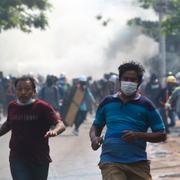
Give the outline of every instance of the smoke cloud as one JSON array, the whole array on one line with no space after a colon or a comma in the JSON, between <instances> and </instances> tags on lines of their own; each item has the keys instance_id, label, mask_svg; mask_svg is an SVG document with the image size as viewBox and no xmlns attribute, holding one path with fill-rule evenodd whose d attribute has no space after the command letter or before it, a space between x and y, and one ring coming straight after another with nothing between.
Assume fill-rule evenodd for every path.
<instances>
[{"instance_id":1,"label":"smoke cloud","mask_svg":"<svg viewBox=\"0 0 180 180\"><path fill-rule=\"evenodd\" d=\"M152 19L156 18L152 11L145 11L133 4L133 0L110 0L112 1L104 0L75 0L52 0L51 2L53 6L52 10L48 13L49 19L49 26L46 31L35 30L30 34L23 33L18 30L9 30L0 34L0 60L1 58L0 70L6 74L19 75L30 73L35 74L44 74L42 75L53 74L59 76L60 73L65 72L70 78L82 75L90 75L95 78L102 77L105 72L116 72L119 65L123 60L133 59L143 61L157 53L157 44L152 40L140 34L139 30L132 29L126 26L126 21L131 18L138 16L142 16L147 19ZM97 15L101 15L101 19L99 21L96 17ZM108 20L108 25L104 26L103 23Z\"/></svg>"}]
</instances>

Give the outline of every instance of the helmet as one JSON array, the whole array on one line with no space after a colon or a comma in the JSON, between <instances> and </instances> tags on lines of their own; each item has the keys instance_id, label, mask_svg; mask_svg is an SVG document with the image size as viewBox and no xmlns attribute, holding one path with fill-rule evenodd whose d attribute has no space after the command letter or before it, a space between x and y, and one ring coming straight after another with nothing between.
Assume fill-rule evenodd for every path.
<instances>
[{"instance_id":1,"label":"helmet","mask_svg":"<svg viewBox=\"0 0 180 180\"><path fill-rule=\"evenodd\" d=\"M177 83L175 76L171 75L166 78L166 83Z\"/></svg>"},{"instance_id":2,"label":"helmet","mask_svg":"<svg viewBox=\"0 0 180 180\"><path fill-rule=\"evenodd\" d=\"M82 82L86 82L87 81L87 77L83 75L81 76L80 76L78 80Z\"/></svg>"},{"instance_id":3,"label":"helmet","mask_svg":"<svg viewBox=\"0 0 180 180\"><path fill-rule=\"evenodd\" d=\"M59 79L64 79L65 78L65 74L66 73L62 72L59 77Z\"/></svg>"},{"instance_id":4,"label":"helmet","mask_svg":"<svg viewBox=\"0 0 180 180\"><path fill-rule=\"evenodd\" d=\"M177 72L175 76L176 76L177 79L180 79L180 72Z\"/></svg>"},{"instance_id":5,"label":"helmet","mask_svg":"<svg viewBox=\"0 0 180 180\"><path fill-rule=\"evenodd\" d=\"M114 82L115 84L116 80L117 82L118 76L114 74L110 76L109 81Z\"/></svg>"}]
</instances>

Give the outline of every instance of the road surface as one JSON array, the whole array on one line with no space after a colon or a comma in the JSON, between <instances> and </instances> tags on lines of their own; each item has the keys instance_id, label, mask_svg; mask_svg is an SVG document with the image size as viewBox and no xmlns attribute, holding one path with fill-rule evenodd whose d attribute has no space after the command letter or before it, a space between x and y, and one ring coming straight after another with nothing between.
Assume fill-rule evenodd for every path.
<instances>
[{"instance_id":1,"label":"road surface","mask_svg":"<svg viewBox=\"0 0 180 180\"><path fill-rule=\"evenodd\" d=\"M64 133L56 137L50 139L51 156L53 160L50 166L50 168L48 180L101 180L101 176L100 171L97 166L99 158L100 150L96 151L91 150L89 138L88 134L90 126L92 122L91 119L89 119L81 126L79 136L74 136L72 133L73 128L68 127ZM148 153L151 160L151 165L153 180L180 180L180 135L180 120L176 128L171 129L171 135L168 135L168 139L167 142L158 144L148 144ZM9 141L10 133L9 133L0 138L0 180L11 180L8 161L8 156L9 152L8 145Z\"/></svg>"}]
</instances>

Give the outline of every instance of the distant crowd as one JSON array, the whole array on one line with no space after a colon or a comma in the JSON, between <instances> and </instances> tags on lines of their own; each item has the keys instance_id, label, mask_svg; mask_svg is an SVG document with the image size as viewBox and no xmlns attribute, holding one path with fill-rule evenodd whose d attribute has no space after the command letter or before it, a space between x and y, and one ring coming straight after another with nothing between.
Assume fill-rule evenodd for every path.
<instances>
[{"instance_id":1,"label":"distant crowd","mask_svg":"<svg viewBox=\"0 0 180 180\"><path fill-rule=\"evenodd\" d=\"M37 98L43 99L44 100L51 104L56 110L60 111L60 112L63 117L63 114L67 111L67 107L68 103L70 103L72 96L72 92L79 82L81 82L85 84L91 92L97 104L101 101L102 98L109 94L111 94L115 93L118 89L118 75L114 73L104 74L104 78L94 81L93 81L91 77L87 77L83 75L79 77L75 78L70 82L66 76L66 75L62 73L62 74L58 77L54 75L48 75L44 77L40 75L34 77L36 81L36 92ZM14 83L16 79L16 77L12 76L4 76L2 71L1 73L0 71L0 114L6 116L7 114L7 109L9 102L15 99L15 90ZM92 109L91 105L89 105L89 111L93 110Z\"/></svg>"},{"instance_id":2,"label":"distant crowd","mask_svg":"<svg viewBox=\"0 0 180 180\"><path fill-rule=\"evenodd\" d=\"M38 98L46 101L54 107L61 115L63 119L67 113L69 107L72 100L75 87L80 83L84 83L90 94L91 98L86 98L86 114L91 113L95 110L96 106L95 104L99 104L104 97L116 93L119 89L119 79L117 73L110 73L104 74L102 78L98 80L93 80L92 77L87 77L83 75L79 77L75 78L70 82L69 81L65 74L61 73L59 77L54 75L48 75L45 77L39 75L35 77L36 81L36 93ZM180 119L180 72L176 74L176 75L170 72L165 79L165 85L163 88L158 77L156 74L151 74L149 78L144 80L139 90L141 94L143 94L149 98L154 104L158 109L162 117L166 127L167 132L169 132L169 127L175 126L177 119ZM4 76L2 71L0 74L0 113L1 117L7 115L7 109L9 102L15 99L15 93L14 82L17 77L9 76Z\"/></svg>"},{"instance_id":3,"label":"distant crowd","mask_svg":"<svg viewBox=\"0 0 180 180\"><path fill-rule=\"evenodd\" d=\"M179 116L178 109L176 109L179 89L178 84L177 77L170 72L165 79L166 85L159 83L158 77L154 74L151 75L150 80L144 78L145 68L139 63L134 61L130 61L122 64L118 67L118 74L112 73L105 74L100 80L94 80L90 77L82 75L69 82L65 74L60 74L59 77L52 75L47 75L45 79L41 76L33 77L29 75L25 75L20 77L3 77L3 73L1 80L2 97L5 101L1 103L2 107L2 113L7 114L7 119L0 125L0 137L11 131L11 136L9 144L10 150L9 161L11 173L14 180L27 180L31 179L36 180L47 180L49 167L49 163L52 161L50 155L49 138L59 135L65 131L67 126L73 126L73 135L78 136L81 124L87 119L88 113L94 115L90 118L92 121L89 131L89 135L91 147L94 150L101 148L100 160L98 164L102 175L102 180L113 180L117 179L130 180L135 180L139 179L148 180L152 180L150 169L150 165L146 150L147 142L154 143L163 142L167 140L167 133L171 131L170 126L175 126L177 116Z\"/></svg>"}]
</instances>

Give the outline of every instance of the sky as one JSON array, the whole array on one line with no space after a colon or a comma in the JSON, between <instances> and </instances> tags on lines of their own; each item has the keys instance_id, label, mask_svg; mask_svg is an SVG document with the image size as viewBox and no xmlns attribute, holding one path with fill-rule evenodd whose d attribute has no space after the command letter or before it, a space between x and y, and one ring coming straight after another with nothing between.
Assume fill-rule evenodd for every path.
<instances>
[{"instance_id":1,"label":"sky","mask_svg":"<svg viewBox=\"0 0 180 180\"><path fill-rule=\"evenodd\" d=\"M135 60L143 62L158 53L158 45L151 39L141 34L140 29L134 29L126 25L126 21L134 17L143 17L143 19L157 19L157 17L152 10L143 10L136 5L135 0L75 0L52 0L50 1L53 6L49 13L48 11L49 25L45 31L39 30L33 30L31 34L24 33L19 30L9 30L0 34L0 57L1 61L0 66L0 70L4 72L5 76L10 74L17 76L30 73L34 75L40 74L45 75L50 74L58 76L62 73L65 73L68 78L78 77L82 75L91 76L95 79L102 77L104 73L113 72L117 73L118 66L122 63L131 60ZM109 20L107 26L102 25L105 20ZM99 20L96 18L99 14L102 18Z\"/></svg>"}]
</instances>

